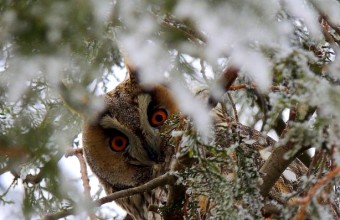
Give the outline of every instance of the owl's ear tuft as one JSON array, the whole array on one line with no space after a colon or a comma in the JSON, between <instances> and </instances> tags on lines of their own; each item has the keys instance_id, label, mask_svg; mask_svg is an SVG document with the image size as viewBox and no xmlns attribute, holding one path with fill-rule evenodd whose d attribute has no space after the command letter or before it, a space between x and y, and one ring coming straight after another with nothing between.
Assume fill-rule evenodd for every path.
<instances>
[{"instance_id":1,"label":"owl's ear tuft","mask_svg":"<svg viewBox=\"0 0 340 220\"><path fill-rule=\"evenodd\" d=\"M132 84L139 84L140 82L139 72L138 71L136 67L126 63L126 67L128 71L129 78Z\"/></svg>"},{"instance_id":2,"label":"owl's ear tuft","mask_svg":"<svg viewBox=\"0 0 340 220\"><path fill-rule=\"evenodd\" d=\"M132 84L139 84L140 80L138 71L136 66L132 64L131 60L125 55L124 56L124 62L127 69L129 78Z\"/></svg>"}]
</instances>

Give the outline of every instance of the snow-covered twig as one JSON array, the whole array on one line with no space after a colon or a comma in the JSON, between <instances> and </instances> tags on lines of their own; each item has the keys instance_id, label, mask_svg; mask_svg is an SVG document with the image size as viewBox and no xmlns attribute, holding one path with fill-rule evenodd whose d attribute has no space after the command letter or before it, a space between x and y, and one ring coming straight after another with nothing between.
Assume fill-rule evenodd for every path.
<instances>
[{"instance_id":1,"label":"snow-covered twig","mask_svg":"<svg viewBox=\"0 0 340 220\"><path fill-rule=\"evenodd\" d=\"M319 179L311 189L310 189L305 197L297 199L298 200L292 200L291 205L295 204L299 204L300 206L297 214L294 219L297 220L303 220L306 212L306 210L309 204L314 197L314 196L321 187L322 187L333 178L339 175L340 175L340 167L336 167L336 168L327 173L323 178Z\"/></svg>"},{"instance_id":2,"label":"snow-covered twig","mask_svg":"<svg viewBox=\"0 0 340 220\"><path fill-rule=\"evenodd\" d=\"M135 187L113 193L107 196L94 201L93 203L93 207L99 207L104 204L111 202L117 199L130 196L148 191L149 191L158 187L166 185L172 185L176 183L177 177L174 176L168 173L165 174L154 179L140 186ZM70 215L74 215L76 211L74 207L70 209L66 209L56 213L44 216L43 220L50 220L64 218Z\"/></svg>"}]
</instances>

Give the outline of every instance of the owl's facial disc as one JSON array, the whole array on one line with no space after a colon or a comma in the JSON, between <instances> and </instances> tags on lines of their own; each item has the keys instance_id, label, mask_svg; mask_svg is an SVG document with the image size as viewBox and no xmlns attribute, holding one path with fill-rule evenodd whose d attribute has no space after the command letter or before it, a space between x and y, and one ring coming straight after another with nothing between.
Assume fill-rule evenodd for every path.
<instances>
[{"instance_id":1,"label":"owl's facial disc","mask_svg":"<svg viewBox=\"0 0 340 220\"><path fill-rule=\"evenodd\" d=\"M162 152L163 147L161 146L162 139L159 130L164 123L168 118L168 112L166 106L165 106L153 101L150 95L146 93L142 93L136 97L137 104L138 108L132 107L124 112L110 111L102 116L99 123L103 128L108 137L107 142L108 147L112 150L113 156L124 155L125 161L131 164L139 166L151 166L155 164L164 162L164 152ZM134 122L127 120L121 120L124 119L133 118L140 119Z\"/></svg>"}]
</instances>

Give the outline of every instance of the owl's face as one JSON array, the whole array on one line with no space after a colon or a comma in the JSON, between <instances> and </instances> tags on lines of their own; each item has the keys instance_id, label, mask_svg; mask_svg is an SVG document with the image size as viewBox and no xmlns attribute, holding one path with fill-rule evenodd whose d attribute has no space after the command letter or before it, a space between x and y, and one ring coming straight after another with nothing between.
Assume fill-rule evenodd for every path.
<instances>
[{"instance_id":1,"label":"owl's face","mask_svg":"<svg viewBox=\"0 0 340 220\"><path fill-rule=\"evenodd\" d=\"M87 161L93 171L106 186L105 188L110 187L118 190L139 185L151 179L153 166L164 162L166 156L171 150L168 141L169 137L160 135L165 121L170 117L177 112L177 107L167 88L161 85L156 86L151 89L147 90L127 79L110 92L105 95L106 110L93 122L85 122L83 130L83 139L84 149Z\"/></svg>"}]
</instances>

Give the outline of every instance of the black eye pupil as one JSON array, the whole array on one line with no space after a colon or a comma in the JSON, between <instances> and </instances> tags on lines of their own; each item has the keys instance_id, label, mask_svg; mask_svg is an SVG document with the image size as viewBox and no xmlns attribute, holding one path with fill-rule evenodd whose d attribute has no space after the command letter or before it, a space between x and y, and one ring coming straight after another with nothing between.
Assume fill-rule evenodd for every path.
<instances>
[{"instance_id":1,"label":"black eye pupil","mask_svg":"<svg viewBox=\"0 0 340 220\"><path fill-rule=\"evenodd\" d=\"M162 122L163 121L163 117L162 116L158 114L158 115L155 116L156 121L158 122Z\"/></svg>"},{"instance_id":2,"label":"black eye pupil","mask_svg":"<svg viewBox=\"0 0 340 220\"><path fill-rule=\"evenodd\" d=\"M120 139L119 139L115 141L115 144L118 146L122 146L123 145L123 141Z\"/></svg>"}]
</instances>

